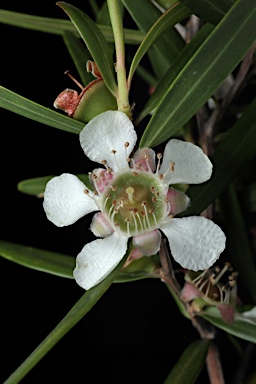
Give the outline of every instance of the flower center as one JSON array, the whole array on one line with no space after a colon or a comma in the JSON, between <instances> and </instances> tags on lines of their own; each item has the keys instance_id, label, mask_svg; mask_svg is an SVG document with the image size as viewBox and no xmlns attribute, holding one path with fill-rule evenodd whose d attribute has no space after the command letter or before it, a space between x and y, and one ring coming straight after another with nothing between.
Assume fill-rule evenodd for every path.
<instances>
[{"instance_id":1,"label":"flower center","mask_svg":"<svg viewBox=\"0 0 256 384\"><path fill-rule=\"evenodd\" d=\"M113 182L104 195L103 207L103 211L111 225L121 232L130 236L150 231L159 227L159 224L167 214L168 210L168 203L165 197L167 192L166 187L157 175L149 174L141 172L136 172L128 171L118 176Z\"/></svg>"}]
</instances>

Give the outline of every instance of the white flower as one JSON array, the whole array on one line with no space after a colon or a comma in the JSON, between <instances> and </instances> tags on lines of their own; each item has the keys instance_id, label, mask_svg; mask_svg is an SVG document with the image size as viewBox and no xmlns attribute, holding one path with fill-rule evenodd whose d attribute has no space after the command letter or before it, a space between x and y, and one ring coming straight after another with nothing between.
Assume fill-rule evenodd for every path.
<instances>
[{"instance_id":1,"label":"white flower","mask_svg":"<svg viewBox=\"0 0 256 384\"><path fill-rule=\"evenodd\" d=\"M48 219L59 227L70 225L89 212L98 211L92 220L91 229L95 235L102 238L86 244L78 256L74 276L78 284L85 289L89 289L103 280L117 265L126 253L128 238L133 237L133 245L144 255L150 256L159 251L162 231L167 237L173 257L184 268L196 271L209 268L218 258L225 247L225 236L221 229L211 221L203 217L173 218L173 216L187 208L190 200L185 194L169 187L169 184L183 183L198 184L210 179L213 164L198 146L174 139L170 140L166 146L162 162L160 165L161 154L157 155L157 165L155 165L155 152L148 148L139 149L130 160L129 157L135 145L137 136L132 123L124 113L117 111L107 111L97 116L88 123L80 134L81 145L86 155L90 160L103 164L105 168L97 168L90 176L95 189L92 193L75 175L63 174L50 180L46 187L43 205Z\"/></svg>"}]
</instances>

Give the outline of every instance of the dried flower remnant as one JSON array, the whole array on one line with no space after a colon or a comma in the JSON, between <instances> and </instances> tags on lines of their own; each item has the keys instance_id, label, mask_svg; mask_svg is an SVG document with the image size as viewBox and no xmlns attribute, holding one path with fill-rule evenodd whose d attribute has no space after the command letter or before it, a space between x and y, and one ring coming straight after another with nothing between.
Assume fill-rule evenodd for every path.
<instances>
[{"instance_id":1,"label":"dried flower remnant","mask_svg":"<svg viewBox=\"0 0 256 384\"><path fill-rule=\"evenodd\" d=\"M112 95L106 86L96 64L91 61L87 61L87 71L92 73L96 79L92 81L85 87L81 84L71 75L69 71L65 72L75 83L81 90L80 94L76 91L68 88L59 94L54 102L54 108L62 110L68 114L68 116L80 121L86 123L99 114L108 110L117 110L117 105L116 98Z\"/></svg>"},{"instance_id":2,"label":"dried flower remnant","mask_svg":"<svg viewBox=\"0 0 256 384\"><path fill-rule=\"evenodd\" d=\"M130 158L131 153L135 145L137 136L132 123L126 115L119 111L108 111L99 115L89 122L80 134L80 143L89 160L102 164L105 168L97 168L91 173L90 177L95 190L91 191L74 175L64 174L49 181L46 188L44 199L44 208L49 220L59 227L69 225L88 213L98 211L93 218L91 228L94 235L102 238L86 244L78 256L74 276L78 284L85 289L93 287L105 278L115 267L126 253L128 240L132 236L134 246L142 255L151 256L159 251L162 232L167 236L174 259L185 268L197 271L209 268L218 258L225 247L225 235L219 227L210 220L203 217L172 218L177 214L186 209L190 199L183 193L169 187L170 184L185 183L202 183L210 178L212 171L212 164L200 148L192 144L173 139L168 142L163 157L157 154L157 164L155 164L155 152L149 148L140 149Z\"/></svg>"},{"instance_id":3,"label":"dried flower remnant","mask_svg":"<svg viewBox=\"0 0 256 384\"><path fill-rule=\"evenodd\" d=\"M230 264L226 263L224 267L221 269L217 266L213 268L205 270L202 273L196 274L190 271L185 274L185 279L186 281L181 293L181 299L185 302L190 302L190 308L192 312L199 312L208 306L214 306L218 308L222 317L227 323L231 324L234 320L235 310L237 302L237 289L236 280L238 273L234 271ZM228 273L229 273L224 284L221 278Z\"/></svg>"}]
</instances>

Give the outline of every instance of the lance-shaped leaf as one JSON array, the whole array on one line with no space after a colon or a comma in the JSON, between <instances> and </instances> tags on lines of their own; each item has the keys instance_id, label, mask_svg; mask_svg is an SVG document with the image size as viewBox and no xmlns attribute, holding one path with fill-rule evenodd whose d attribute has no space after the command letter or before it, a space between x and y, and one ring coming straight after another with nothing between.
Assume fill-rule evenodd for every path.
<instances>
[{"instance_id":1,"label":"lance-shaped leaf","mask_svg":"<svg viewBox=\"0 0 256 384\"><path fill-rule=\"evenodd\" d=\"M138 0L122 0L123 3L142 32L147 33L155 22L161 17L161 12L157 9L153 3L146 0L140 0L139 7L138 6ZM164 34L155 42L154 46L156 55L160 54L166 63L170 64L184 46L185 44L184 42L178 33L173 27L169 31ZM143 8L143 12L141 11Z\"/></svg>"},{"instance_id":2,"label":"lance-shaped leaf","mask_svg":"<svg viewBox=\"0 0 256 384\"><path fill-rule=\"evenodd\" d=\"M193 13L203 20L213 24L217 24L221 19L224 16L234 3L234 0L203 0L205 1L199 0L180 0L184 5L188 7L191 11Z\"/></svg>"},{"instance_id":3,"label":"lance-shaped leaf","mask_svg":"<svg viewBox=\"0 0 256 384\"><path fill-rule=\"evenodd\" d=\"M54 177L54 176L50 175L52 176L46 176L28 179L20 181L17 186L18 190L23 193L30 195L39 197L43 197L43 194L45 190L46 185L50 179ZM89 180L89 176L85 174L77 174L77 177L81 180L82 180L85 185L91 190L92 186Z\"/></svg>"},{"instance_id":4,"label":"lance-shaped leaf","mask_svg":"<svg viewBox=\"0 0 256 384\"><path fill-rule=\"evenodd\" d=\"M113 271L99 284L86 292L76 304L72 308L59 324L56 327L18 368L10 376L5 382L5 384L11 384L18 383L57 343L70 330L87 314L108 289L124 264L125 256L123 259Z\"/></svg>"},{"instance_id":5,"label":"lance-shaped leaf","mask_svg":"<svg viewBox=\"0 0 256 384\"><path fill-rule=\"evenodd\" d=\"M73 271L75 267L75 259L74 257L58 253L30 247L0 240L0 255L5 258L11 261L32 269L40 271L67 278L73 278Z\"/></svg>"},{"instance_id":6,"label":"lance-shaped leaf","mask_svg":"<svg viewBox=\"0 0 256 384\"><path fill-rule=\"evenodd\" d=\"M180 3L176 3L176 4L162 15L151 28L147 34L145 38L139 47L132 61L129 73L128 80L128 87L130 87L131 81L134 73L143 56L147 51L162 34L179 22L186 18L191 14L189 10Z\"/></svg>"},{"instance_id":7,"label":"lance-shaped leaf","mask_svg":"<svg viewBox=\"0 0 256 384\"><path fill-rule=\"evenodd\" d=\"M112 55L107 42L104 37L102 33L95 22L88 16L83 12L77 8L69 4L62 2L57 2L57 6L58 5L66 12L77 29L80 35L86 44L88 49L97 65L106 85L112 94L116 95L117 91L117 87L114 72L114 65Z\"/></svg>"},{"instance_id":8,"label":"lance-shaped leaf","mask_svg":"<svg viewBox=\"0 0 256 384\"><path fill-rule=\"evenodd\" d=\"M58 129L78 134L84 128L84 124L76 120L70 118L59 113L49 109L23 97L1 86L0 87L0 107L1 107L16 113L31 119Z\"/></svg>"},{"instance_id":9,"label":"lance-shaped leaf","mask_svg":"<svg viewBox=\"0 0 256 384\"><path fill-rule=\"evenodd\" d=\"M208 307L206 311L198 313L199 315L207 320L215 326L221 329L230 334L242 339L246 340L250 342L256 343L256 321L254 321L248 317L242 315L244 314L236 314L234 320L231 325L224 321L219 311L216 307Z\"/></svg>"},{"instance_id":10,"label":"lance-shaped leaf","mask_svg":"<svg viewBox=\"0 0 256 384\"><path fill-rule=\"evenodd\" d=\"M191 343L183 353L179 360L174 367L164 382L164 384L194 384L199 375L205 363L206 358L208 349L210 344L209 340L198 340Z\"/></svg>"},{"instance_id":11,"label":"lance-shaped leaf","mask_svg":"<svg viewBox=\"0 0 256 384\"><path fill-rule=\"evenodd\" d=\"M181 216L187 216L199 214L217 197L221 194L230 183L237 177L239 173L251 159L255 156L256 150L256 98L248 108L247 108L239 119L216 149L212 157L214 172L210 180L202 185L191 185L186 193L187 193L191 199L191 204Z\"/></svg>"},{"instance_id":12,"label":"lance-shaped leaf","mask_svg":"<svg viewBox=\"0 0 256 384\"><path fill-rule=\"evenodd\" d=\"M177 57L169 67L169 68L164 75L160 80L156 88L144 107L143 108L136 119L135 124L138 124L145 116L153 111L158 106L171 85L183 68L203 43L211 32L212 32L214 28L211 24L207 24L198 31L198 32L179 54Z\"/></svg>"},{"instance_id":13,"label":"lance-shaped leaf","mask_svg":"<svg viewBox=\"0 0 256 384\"><path fill-rule=\"evenodd\" d=\"M0 240L0 256L10 261L31 269L61 277L73 279L73 272L75 267L76 261L75 257L59 253L14 243ZM119 272L115 278L114 282L117 283L129 282L149 278L159 278L157 263L154 261L154 257L144 257L134 261L128 266Z\"/></svg>"},{"instance_id":14,"label":"lance-shaped leaf","mask_svg":"<svg viewBox=\"0 0 256 384\"><path fill-rule=\"evenodd\" d=\"M67 31L63 33L63 39L75 65L84 86L88 85L91 81L95 80L95 78L91 73L87 72L86 67L86 65L87 61L92 59L91 55L87 49L82 43L73 33Z\"/></svg>"},{"instance_id":15,"label":"lance-shaped leaf","mask_svg":"<svg viewBox=\"0 0 256 384\"><path fill-rule=\"evenodd\" d=\"M256 9L254 0L238 0L235 4L221 21L180 73L176 78L165 95L150 121L143 135L140 143L140 147L145 147L156 146L172 136L188 121L213 94L241 60L254 42L256 38L256 30L255 26L256 18Z\"/></svg>"},{"instance_id":16,"label":"lance-shaped leaf","mask_svg":"<svg viewBox=\"0 0 256 384\"><path fill-rule=\"evenodd\" d=\"M232 265L239 273L239 281L241 280L243 285L247 288L250 296L256 304L256 269L249 243L248 234L245 229L245 223L234 185L230 184L223 194L219 198L221 213L225 227L225 231L229 240L228 245L228 249Z\"/></svg>"},{"instance_id":17,"label":"lance-shaped leaf","mask_svg":"<svg viewBox=\"0 0 256 384\"><path fill-rule=\"evenodd\" d=\"M64 32L72 32L76 37L80 36L76 28L70 21L66 20L52 18L48 18L14 12L0 9L0 23L6 24L23 28L59 35L63 35ZM124 29L125 41L129 44L139 44L143 39L145 34L140 31L128 29ZM98 25L99 28L108 42L112 42L114 41L112 28L110 26L102 25Z\"/></svg>"}]
</instances>

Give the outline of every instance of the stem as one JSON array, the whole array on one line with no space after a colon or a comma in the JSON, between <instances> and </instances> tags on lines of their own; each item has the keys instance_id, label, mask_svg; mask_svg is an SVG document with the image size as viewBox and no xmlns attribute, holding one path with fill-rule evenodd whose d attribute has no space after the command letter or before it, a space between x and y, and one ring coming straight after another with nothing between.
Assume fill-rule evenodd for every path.
<instances>
[{"instance_id":1,"label":"stem","mask_svg":"<svg viewBox=\"0 0 256 384\"><path fill-rule=\"evenodd\" d=\"M181 289L175 277L166 243L164 239L162 239L159 254L162 269L160 273L161 280L166 283L172 292L180 299ZM195 316L193 312L191 312L190 306L188 303L182 302L186 311L190 318L192 324L198 332L201 338L201 339L212 340L215 335L212 326L208 324L205 320Z\"/></svg>"},{"instance_id":2,"label":"stem","mask_svg":"<svg viewBox=\"0 0 256 384\"><path fill-rule=\"evenodd\" d=\"M117 99L118 109L119 110L127 114L128 117L131 118L131 111L129 103L127 81L126 77L125 58L125 52L124 35L122 18L120 6L120 0L107 0L110 17L112 26L115 44L116 52L116 65L115 67L117 75L118 91Z\"/></svg>"},{"instance_id":3,"label":"stem","mask_svg":"<svg viewBox=\"0 0 256 384\"><path fill-rule=\"evenodd\" d=\"M211 343L210 347L209 347L206 361L208 374L210 379L210 383L213 384L225 384L221 365L219 357L218 349L214 343Z\"/></svg>"}]
</instances>

